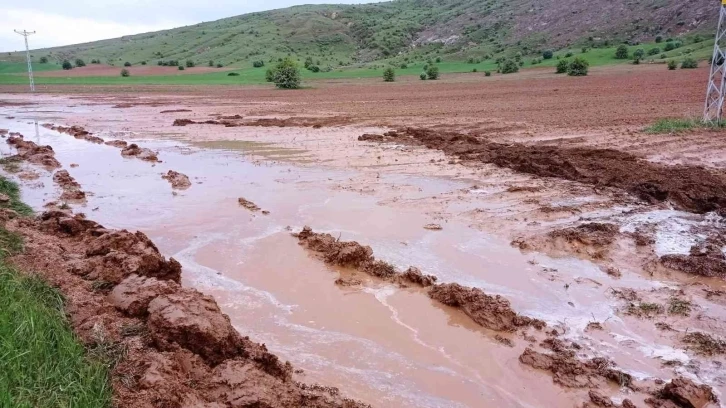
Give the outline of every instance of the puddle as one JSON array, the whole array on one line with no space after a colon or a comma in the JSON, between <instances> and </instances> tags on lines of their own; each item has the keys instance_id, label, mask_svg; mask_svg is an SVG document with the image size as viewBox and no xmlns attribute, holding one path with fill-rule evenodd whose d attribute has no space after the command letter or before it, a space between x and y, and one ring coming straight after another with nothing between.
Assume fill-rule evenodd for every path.
<instances>
[{"instance_id":1,"label":"puddle","mask_svg":"<svg viewBox=\"0 0 726 408\"><path fill-rule=\"evenodd\" d=\"M616 283L592 263L571 258L555 259L539 254L524 255L504 241L454 220L444 223L442 232L422 229L433 220L422 208L381 205L394 196L408 201L470 188L470 182L399 174L381 175L386 190L374 183L366 193L337 188L358 176L356 172L253 161L239 151L273 157L306 155L304 150L281 149L271 144L235 141L187 143L174 140L128 140L160 152L158 164L122 157L118 148L83 141L21 121L0 119L0 127L20 132L38 144L51 144L63 166L90 194L87 203L73 208L108 227L144 230L165 255L177 258L184 266L183 282L214 295L237 329L304 371L299 380L340 387L346 395L383 407L567 406L573 399L571 392L552 385L552 378L518 364L523 344L511 349L500 345L468 319L434 303L419 292L393 287L340 288L333 284L339 273L301 249L287 227L297 230L306 225L372 246L376 256L403 268L414 265L446 282L458 282L508 297L517 311L556 324L564 322L572 329L567 335L592 346L588 353L609 352L623 368L649 376L668 376L654 356L681 355L679 350L653 347L626 322L617 317L604 289ZM35 189L23 184L23 199L37 210L60 194L49 173L35 167L40 176ZM613 332L609 346L584 334L584 327L594 318L601 321L610 319ZM580 279L598 280L602 285L580 285L570 290L540 275L543 267L554 268L568 282ZM188 175L193 186L174 195L168 182L160 177L170 169ZM653 288L659 284L635 277L617 282L618 286ZM270 214L252 213L238 205L239 196L252 201ZM625 337L639 339L624 353L616 345ZM0 154L11 154L11 148L0 142Z\"/></svg>"}]
</instances>

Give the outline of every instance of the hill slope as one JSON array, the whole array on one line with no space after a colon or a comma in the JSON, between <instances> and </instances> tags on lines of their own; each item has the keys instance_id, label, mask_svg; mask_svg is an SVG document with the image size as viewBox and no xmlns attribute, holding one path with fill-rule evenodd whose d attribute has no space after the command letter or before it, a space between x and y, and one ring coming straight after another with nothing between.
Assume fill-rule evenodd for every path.
<instances>
[{"instance_id":1,"label":"hill slope","mask_svg":"<svg viewBox=\"0 0 726 408\"><path fill-rule=\"evenodd\" d=\"M714 29L719 5L712 0L609 0L596 3L570 0L397 0L392 2L361 5L327 5L301 6L244 15L168 30L82 44L33 51L34 60L46 55L56 61L79 58L120 65L127 61L135 64L144 61L153 64L160 60L192 60L197 64L220 63L224 65L240 66L254 60L270 61L288 55L303 59L310 57L322 69L386 59L425 58L433 54L451 54L456 58L493 56L520 52L524 55L536 54L547 48L557 49L578 45L595 47L623 41L640 41L651 40L658 35L669 37L698 32L710 33ZM21 59L23 54L11 54L11 59Z\"/></svg>"}]
</instances>

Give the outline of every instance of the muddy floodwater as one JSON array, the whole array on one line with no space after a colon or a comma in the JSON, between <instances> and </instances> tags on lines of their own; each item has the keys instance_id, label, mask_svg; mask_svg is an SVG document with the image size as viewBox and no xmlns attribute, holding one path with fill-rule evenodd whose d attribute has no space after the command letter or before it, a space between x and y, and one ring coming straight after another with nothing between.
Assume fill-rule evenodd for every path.
<instances>
[{"instance_id":1,"label":"muddy floodwater","mask_svg":"<svg viewBox=\"0 0 726 408\"><path fill-rule=\"evenodd\" d=\"M291 234L306 226L372 247L375 255L402 270L412 265L444 282L455 282L506 297L518 313L543 320L581 346L580 356L607 356L636 379L673 378L674 370L662 361L677 361L685 368L692 359L681 346L661 337L649 324L617 314L618 305L609 294L608 287L627 287L648 292L672 286L676 282L630 272L617 279L604 273L598 263L572 256L551 256L535 251L526 252L514 247L506 234L498 234L480 226L485 220L460 216L435 216L442 207L446 214L468 214L481 209L506 214L506 203L490 198L495 191L482 184L482 178L397 172L395 168L375 173L312 161L306 149L263 140L196 140L176 134L138 134L131 123L116 128L110 122L89 130L106 140L121 139L158 152L158 164L122 156L116 147L93 143L38 126L47 122L68 125L73 109L43 112L38 107L0 107L0 128L20 133L40 145L52 145L57 158L88 194L85 202L70 204L74 212L81 212L106 227L145 231L165 256L175 257L183 266L183 283L214 296L240 333L267 345L268 349L301 370L294 375L297 380L339 387L346 396L380 407L567 407L585 391L554 386L552 377L518 362L527 342L517 341L510 348L459 311L436 303L420 291L386 283L346 287L333 282L352 271L327 265L301 246ZM38 179L20 180L24 200L40 213L49 201L58 201L59 190L49 171L25 162L20 170L38 173ZM628 216L629 203L618 207L598 210L632 224L645 217L661 217L675 224L702 220L673 210ZM697 374L683 368L682 373L714 387L719 394L726 390L720 365L701 362ZM658 244L666 251L686 251L693 237L670 229L662 231ZM171 170L188 175L191 187L176 190L161 176ZM726 316L723 304L696 301L713 315ZM585 329L591 321L606 322L606 330L594 332ZM251 211L240 205L239 197L255 203L262 211ZM627 391L614 389L615 401L630 397ZM0 152L4 157L15 153L3 141ZM441 225L441 230L423 228L432 222ZM580 202L598 201L598 197L582 196ZM451 198L466 191L466 199ZM446 204L431 204L439 197ZM204 128L200 133L218 131Z\"/></svg>"}]
</instances>

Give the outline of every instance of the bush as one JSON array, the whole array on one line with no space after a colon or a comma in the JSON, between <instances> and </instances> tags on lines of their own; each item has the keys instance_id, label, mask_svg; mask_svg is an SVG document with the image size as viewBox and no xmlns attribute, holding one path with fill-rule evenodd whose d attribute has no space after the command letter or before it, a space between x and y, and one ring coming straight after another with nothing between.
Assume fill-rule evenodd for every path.
<instances>
[{"instance_id":1,"label":"bush","mask_svg":"<svg viewBox=\"0 0 726 408\"><path fill-rule=\"evenodd\" d=\"M130 71L124 68L125 69L122 69L120 73L122 77L129 77L130 75Z\"/></svg>"},{"instance_id":2,"label":"bush","mask_svg":"<svg viewBox=\"0 0 726 408\"><path fill-rule=\"evenodd\" d=\"M426 73L429 80L437 80L439 77L439 70L438 66L434 65L432 65L427 69Z\"/></svg>"},{"instance_id":3,"label":"bush","mask_svg":"<svg viewBox=\"0 0 726 408\"><path fill-rule=\"evenodd\" d=\"M195 63L193 61L189 60L186 61L186 66L187 68L191 68L195 66Z\"/></svg>"},{"instance_id":4,"label":"bush","mask_svg":"<svg viewBox=\"0 0 726 408\"><path fill-rule=\"evenodd\" d=\"M71 63L67 60L64 60L62 64L62 69L67 70L71 70L73 67Z\"/></svg>"},{"instance_id":5,"label":"bush","mask_svg":"<svg viewBox=\"0 0 726 408\"><path fill-rule=\"evenodd\" d=\"M653 48L648 51L648 55L653 56L661 53L661 49L657 47L655 48Z\"/></svg>"},{"instance_id":6,"label":"bush","mask_svg":"<svg viewBox=\"0 0 726 408\"><path fill-rule=\"evenodd\" d=\"M519 65L516 61L507 59L501 64L500 68L500 72L503 74L517 73L519 70Z\"/></svg>"},{"instance_id":7,"label":"bush","mask_svg":"<svg viewBox=\"0 0 726 408\"><path fill-rule=\"evenodd\" d=\"M696 59L689 57L687 57L682 61L681 66L682 69L694 69L698 67L698 63Z\"/></svg>"},{"instance_id":8,"label":"bush","mask_svg":"<svg viewBox=\"0 0 726 408\"><path fill-rule=\"evenodd\" d=\"M185 70L185 67L181 65L179 65L178 68L178 70L182 71Z\"/></svg>"},{"instance_id":9,"label":"bush","mask_svg":"<svg viewBox=\"0 0 726 408\"><path fill-rule=\"evenodd\" d=\"M208 64L209 67L214 67L215 65L213 60L210 60Z\"/></svg>"},{"instance_id":10,"label":"bush","mask_svg":"<svg viewBox=\"0 0 726 408\"><path fill-rule=\"evenodd\" d=\"M565 54L565 58L569 58L573 56L573 53L569 51Z\"/></svg>"},{"instance_id":11,"label":"bush","mask_svg":"<svg viewBox=\"0 0 726 408\"><path fill-rule=\"evenodd\" d=\"M253 61L253 67L255 68L259 68L264 67L264 61L260 60L256 61Z\"/></svg>"},{"instance_id":12,"label":"bush","mask_svg":"<svg viewBox=\"0 0 726 408\"><path fill-rule=\"evenodd\" d=\"M548 59L552 59L554 54L552 50L545 50L542 54L542 58L546 60Z\"/></svg>"},{"instance_id":13,"label":"bush","mask_svg":"<svg viewBox=\"0 0 726 408\"><path fill-rule=\"evenodd\" d=\"M667 64L669 70L676 70L678 63L674 60L669 60Z\"/></svg>"},{"instance_id":14,"label":"bush","mask_svg":"<svg viewBox=\"0 0 726 408\"><path fill-rule=\"evenodd\" d=\"M634 66L635 65L639 65L641 61L641 59L637 58L636 57L633 61Z\"/></svg>"},{"instance_id":15,"label":"bush","mask_svg":"<svg viewBox=\"0 0 726 408\"><path fill-rule=\"evenodd\" d=\"M475 59L473 57L469 57L467 61L468 64L473 64L475 63Z\"/></svg>"},{"instance_id":16,"label":"bush","mask_svg":"<svg viewBox=\"0 0 726 408\"><path fill-rule=\"evenodd\" d=\"M221 63L217 63L216 66L218 68L222 68L223 66L223 64Z\"/></svg>"},{"instance_id":17,"label":"bush","mask_svg":"<svg viewBox=\"0 0 726 408\"><path fill-rule=\"evenodd\" d=\"M408 67L409 66L405 63L402 63L400 66L401 69L407 69Z\"/></svg>"},{"instance_id":18,"label":"bush","mask_svg":"<svg viewBox=\"0 0 726 408\"><path fill-rule=\"evenodd\" d=\"M672 42L668 42L664 48L664 52L665 50L666 52L674 50L676 48L674 43Z\"/></svg>"},{"instance_id":19,"label":"bush","mask_svg":"<svg viewBox=\"0 0 726 408\"><path fill-rule=\"evenodd\" d=\"M634 59L641 59L645 56L645 52L644 49L637 49L633 54Z\"/></svg>"},{"instance_id":20,"label":"bush","mask_svg":"<svg viewBox=\"0 0 726 408\"><path fill-rule=\"evenodd\" d=\"M395 80L395 72L393 68L389 67L383 71L383 76L384 82L394 82Z\"/></svg>"},{"instance_id":21,"label":"bush","mask_svg":"<svg viewBox=\"0 0 726 408\"><path fill-rule=\"evenodd\" d=\"M273 81L278 88L285 89L297 89L300 87L301 77L300 71L295 61L288 57L286 58L275 67Z\"/></svg>"},{"instance_id":22,"label":"bush","mask_svg":"<svg viewBox=\"0 0 726 408\"><path fill-rule=\"evenodd\" d=\"M145 65L148 63L146 61L142 61L141 64L141 65Z\"/></svg>"},{"instance_id":23,"label":"bush","mask_svg":"<svg viewBox=\"0 0 726 408\"><path fill-rule=\"evenodd\" d=\"M316 73L320 72L320 67L316 65L312 65L308 68L310 72Z\"/></svg>"},{"instance_id":24,"label":"bush","mask_svg":"<svg viewBox=\"0 0 726 408\"><path fill-rule=\"evenodd\" d=\"M86 63L81 59L79 58L75 60L75 65L78 67L82 67L86 66Z\"/></svg>"},{"instance_id":25,"label":"bush","mask_svg":"<svg viewBox=\"0 0 726 408\"><path fill-rule=\"evenodd\" d=\"M441 57L437 57L435 61L437 63L441 63L442 60Z\"/></svg>"},{"instance_id":26,"label":"bush","mask_svg":"<svg viewBox=\"0 0 726 408\"><path fill-rule=\"evenodd\" d=\"M473 68L472 71L474 73L478 72L477 68Z\"/></svg>"},{"instance_id":27,"label":"bush","mask_svg":"<svg viewBox=\"0 0 726 408\"><path fill-rule=\"evenodd\" d=\"M130 67L132 65L131 63L127 61L127 62L124 63L125 68L126 67Z\"/></svg>"},{"instance_id":28,"label":"bush","mask_svg":"<svg viewBox=\"0 0 726 408\"><path fill-rule=\"evenodd\" d=\"M229 76L239 76L240 74L236 72L230 72L226 75ZM270 82L269 80L268 82Z\"/></svg>"},{"instance_id":29,"label":"bush","mask_svg":"<svg viewBox=\"0 0 726 408\"><path fill-rule=\"evenodd\" d=\"M276 71L272 68L268 68L265 74L265 78L266 82L274 82L275 72Z\"/></svg>"},{"instance_id":30,"label":"bush","mask_svg":"<svg viewBox=\"0 0 726 408\"><path fill-rule=\"evenodd\" d=\"M661 43L663 39L664 38L660 35L659 35L655 37L655 42L657 43Z\"/></svg>"},{"instance_id":31,"label":"bush","mask_svg":"<svg viewBox=\"0 0 726 408\"><path fill-rule=\"evenodd\" d=\"M48 63L48 58L44 56L42 57L41 57L39 62L42 64Z\"/></svg>"},{"instance_id":32,"label":"bush","mask_svg":"<svg viewBox=\"0 0 726 408\"><path fill-rule=\"evenodd\" d=\"M566 73L568 69L569 63L567 60L560 60L557 65L556 68L556 73L559 74Z\"/></svg>"},{"instance_id":33,"label":"bush","mask_svg":"<svg viewBox=\"0 0 726 408\"><path fill-rule=\"evenodd\" d=\"M569 63L567 70L567 74L570 76L586 76L588 73L589 65L588 61L583 58L577 57Z\"/></svg>"},{"instance_id":34,"label":"bush","mask_svg":"<svg viewBox=\"0 0 726 408\"><path fill-rule=\"evenodd\" d=\"M581 52L582 53L584 54L588 52L590 50L586 47L582 47Z\"/></svg>"},{"instance_id":35,"label":"bush","mask_svg":"<svg viewBox=\"0 0 726 408\"><path fill-rule=\"evenodd\" d=\"M629 55L628 51L627 46L624 45L620 45L617 49L615 54L615 58L618 59L628 59Z\"/></svg>"},{"instance_id":36,"label":"bush","mask_svg":"<svg viewBox=\"0 0 726 408\"><path fill-rule=\"evenodd\" d=\"M485 71L485 75L486 77L490 77L491 76L491 72L489 71Z\"/></svg>"},{"instance_id":37,"label":"bush","mask_svg":"<svg viewBox=\"0 0 726 408\"><path fill-rule=\"evenodd\" d=\"M426 80L427 78L427 74L426 72L422 72L419 77L420 77L421 80Z\"/></svg>"},{"instance_id":38,"label":"bush","mask_svg":"<svg viewBox=\"0 0 726 408\"><path fill-rule=\"evenodd\" d=\"M163 66L167 64L164 61L160 60L156 62L158 63L156 64L159 66Z\"/></svg>"}]
</instances>

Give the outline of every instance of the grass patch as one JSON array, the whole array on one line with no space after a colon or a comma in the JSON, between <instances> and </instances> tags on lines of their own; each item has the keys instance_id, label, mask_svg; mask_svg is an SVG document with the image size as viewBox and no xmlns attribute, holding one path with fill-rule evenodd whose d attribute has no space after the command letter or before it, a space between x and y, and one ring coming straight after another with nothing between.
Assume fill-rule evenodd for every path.
<instances>
[{"instance_id":1,"label":"grass patch","mask_svg":"<svg viewBox=\"0 0 726 408\"><path fill-rule=\"evenodd\" d=\"M629 315L640 317L650 318L656 315L663 313L665 308L661 305L656 303L644 302L636 303L630 303L626 312Z\"/></svg>"},{"instance_id":2,"label":"grass patch","mask_svg":"<svg viewBox=\"0 0 726 408\"><path fill-rule=\"evenodd\" d=\"M694 332L686 334L683 338L683 342L690 345L695 352L702 355L711 356L726 353L726 341L714 337L709 334L701 332Z\"/></svg>"},{"instance_id":3,"label":"grass patch","mask_svg":"<svg viewBox=\"0 0 726 408\"><path fill-rule=\"evenodd\" d=\"M668 313L674 315L689 316L692 308L692 305L690 301L680 299L676 297L672 297L669 301Z\"/></svg>"},{"instance_id":4,"label":"grass patch","mask_svg":"<svg viewBox=\"0 0 726 408\"><path fill-rule=\"evenodd\" d=\"M708 123L695 119L679 119L668 118L664 119L661 119L644 129L646 133L656 134L677 133L697 129L722 128L725 124L714 124Z\"/></svg>"},{"instance_id":5,"label":"grass patch","mask_svg":"<svg viewBox=\"0 0 726 408\"><path fill-rule=\"evenodd\" d=\"M7 195L10 199L8 202L0 203L0 208L8 208L14 210L19 214L28 216L33 214L33 209L20 200L20 191L18 185L4 177L0 176L0 193Z\"/></svg>"},{"instance_id":6,"label":"grass patch","mask_svg":"<svg viewBox=\"0 0 726 408\"><path fill-rule=\"evenodd\" d=\"M92 360L87 358L85 349L73 333L64 311L64 300L60 293L36 276L26 276L6 263L7 256L20 252L23 248L22 238L0 226L0 374L0 407L34 408L97 407L109 407L111 403L111 390L109 386L107 360ZM19 192L15 184L0 176L0 191L11 197L9 206L29 211L29 207L18 201Z\"/></svg>"}]
</instances>

